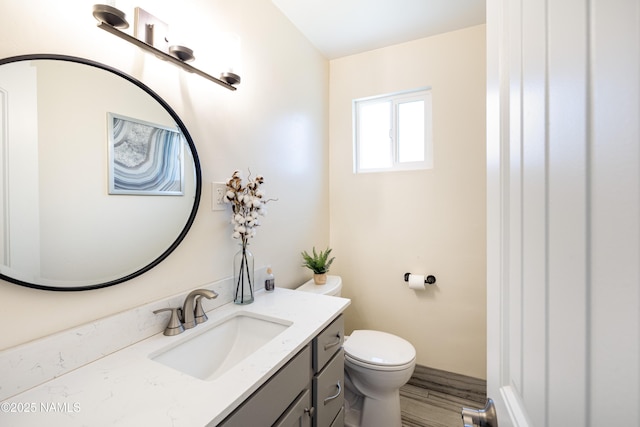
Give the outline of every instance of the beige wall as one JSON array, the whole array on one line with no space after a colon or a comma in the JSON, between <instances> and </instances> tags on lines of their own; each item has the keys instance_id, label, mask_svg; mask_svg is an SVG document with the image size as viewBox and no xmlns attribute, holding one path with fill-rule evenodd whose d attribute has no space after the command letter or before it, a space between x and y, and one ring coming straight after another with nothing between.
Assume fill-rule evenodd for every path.
<instances>
[{"instance_id":1,"label":"beige wall","mask_svg":"<svg viewBox=\"0 0 640 427\"><path fill-rule=\"evenodd\" d=\"M347 312L347 332L356 329L377 329L400 335L413 343L417 350L417 362L422 365L485 379L486 341L485 310L485 29L483 25L330 61L330 162L331 244L337 259L331 272L343 277L343 295L353 300ZM399 172L379 174L353 174L351 103L353 99L414 88L432 86L433 115L434 169L425 171ZM421 292L410 290L403 282L404 272L435 274L438 285Z\"/></svg>"},{"instance_id":2,"label":"beige wall","mask_svg":"<svg viewBox=\"0 0 640 427\"><path fill-rule=\"evenodd\" d=\"M250 169L267 177L265 187L269 195L280 200L269 205L269 212L251 245L258 267L271 264L277 277L277 285L292 287L308 279L309 273L300 267L300 251L311 246L328 244L328 63L269 1L259 0L218 1L212 0L157 0L117 1L116 5L125 12L133 26L133 6L140 6L184 32L184 41L194 48L198 66L214 74L208 67L213 61L217 33L223 31L236 32L242 39L242 83L236 92L230 92L200 77L186 73L97 28L91 10L94 1L80 0L53 2L46 0L28 0L21 2L4 2L0 16L0 57L36 53L52 53L80 56L115 67L143 81L167 101L183 120L194 140L201 160L204 185L201 206L192 229L179 248L157 267L132 281L109 288L94 291L58 293L28 289L0 281L0 323L8 326L0 337L0 350L224 278L232 275L232 257L239 245L232 239L228 214L211 211L210 182L225 180L236 169Z\"/></svg>"}]
</instances>

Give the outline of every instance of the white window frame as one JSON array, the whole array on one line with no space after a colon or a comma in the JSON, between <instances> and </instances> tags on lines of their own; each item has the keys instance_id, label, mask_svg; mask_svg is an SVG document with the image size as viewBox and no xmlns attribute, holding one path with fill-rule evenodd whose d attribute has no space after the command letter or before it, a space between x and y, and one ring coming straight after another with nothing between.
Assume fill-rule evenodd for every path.
<instances>
[{"instance_id":1,"label":"white window frame","mask_svg":"<svg viewBox=\"0 0 640 427\"><path fill-rule=\"evenodd\" d=\"M432 96L430 86L412 90L352 100L353 124L353 138L354 158L353 167L354 173L363 173L418 170L424 170L433 168L432 110ZM391 166L383 168L360 168L360 147L359 128L360 124L359 113L362 106L382 102L390 102L392 106L390 110L391 118L391 129L389 130ZM413 162L400 162L398 152L398 105L403 103L424 100L424 160Z\"/></svg>"}]
</instances>

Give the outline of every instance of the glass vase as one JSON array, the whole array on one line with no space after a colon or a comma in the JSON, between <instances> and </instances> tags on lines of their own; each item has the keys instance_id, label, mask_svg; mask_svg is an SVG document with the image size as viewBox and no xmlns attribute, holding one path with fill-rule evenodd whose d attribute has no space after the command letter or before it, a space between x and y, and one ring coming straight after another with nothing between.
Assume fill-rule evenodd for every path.
<instances>
[{"instance_id":1,"label":"glass vase","mask_svg":"<svg viewBox=\"0 0 640 427\"><path fill-rule=\"evenodd\" d=\"M254 258L252 253L247 249L247 245L243 244L241 250L234 255L234 303L244 305L252 303L254 300Z\"/></svg>"}]
</instances>

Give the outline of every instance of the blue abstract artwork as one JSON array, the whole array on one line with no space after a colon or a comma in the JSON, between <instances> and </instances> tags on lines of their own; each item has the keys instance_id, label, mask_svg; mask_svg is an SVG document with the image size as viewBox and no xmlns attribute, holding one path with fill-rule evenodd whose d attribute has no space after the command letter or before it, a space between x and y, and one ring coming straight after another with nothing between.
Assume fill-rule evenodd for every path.
<instances>
[{"instance_id":1,"label":"blue abstract artwork","mask_svg":"<svg viewBox=\"0 0 640 427\"><path fill-rule=\"evenodd\" d=\"M183 162L184 140L182 135L178 129L159 125L115 114L109 112L109 194L159 195L183 195Z\"/></svg>"}]
</instances>

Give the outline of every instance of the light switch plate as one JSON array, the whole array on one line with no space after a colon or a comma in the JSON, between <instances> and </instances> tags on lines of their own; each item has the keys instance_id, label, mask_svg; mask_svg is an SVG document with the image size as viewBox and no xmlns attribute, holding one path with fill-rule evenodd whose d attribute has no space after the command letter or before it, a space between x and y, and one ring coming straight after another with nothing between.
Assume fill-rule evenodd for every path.
<instances>
[{"instance_id":1,"label":"light switch plate","mask_svg":"<svg viewBox=\"0 0 640 427\"><path fill-rule=\"evenodd\" d=\"M226 184L218 182L212 182L211 188L212 190L211 196L212 202L212 211L222 211L226 209L226 202L225 204L224 199L226 192Z\"/></svg>"}]
</instances>

